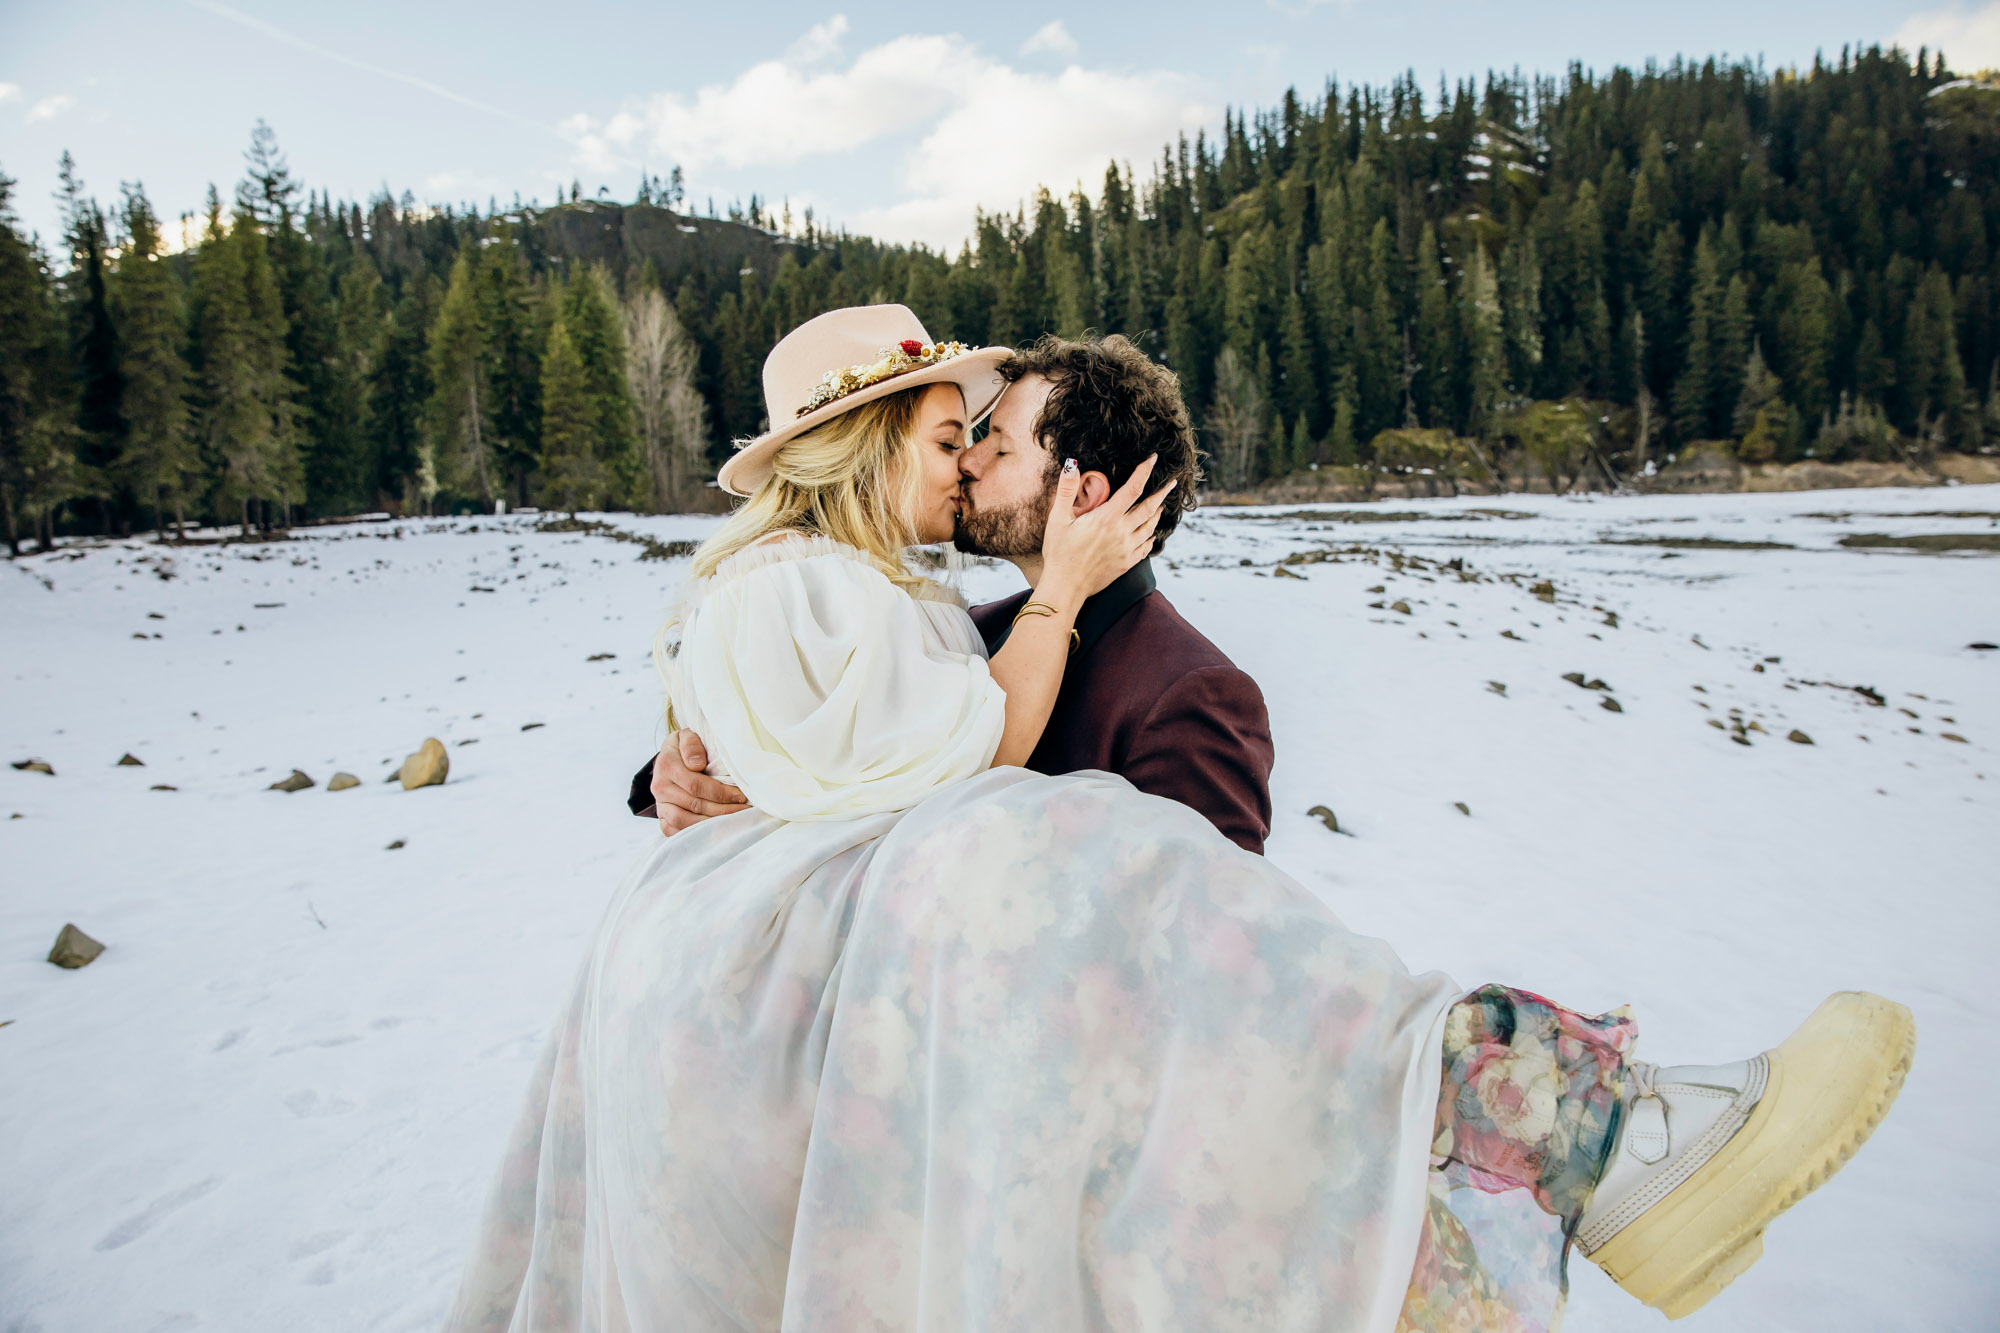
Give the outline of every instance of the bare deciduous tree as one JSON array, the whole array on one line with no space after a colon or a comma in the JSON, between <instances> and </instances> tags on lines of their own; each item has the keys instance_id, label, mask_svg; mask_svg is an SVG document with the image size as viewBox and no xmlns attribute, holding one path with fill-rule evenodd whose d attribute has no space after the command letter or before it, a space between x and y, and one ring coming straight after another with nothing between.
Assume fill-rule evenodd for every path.
<instances>
[{"instance_id":1,"label":"bare deciduous tree","mask_svg":"<svg viewBox=\"0 0 2000 1333\"><path fill-rule=\"evenodd\" d=\"M676 512L688 506L704 472L708 430L706 406L693 382L698 349L659 289L647 287L626 300L623 313L627 346L626 373L636 407L641 448L651 482L655 512Z\"/></svg>"},{"instance_id":2,"label":"bare deciduous tree","mask_svg":"<svg viewBox=\"0 0 2000 1333\"><path fill-rule=\"evenodd\" d=\"M1225 346L1215 362L1215 397L1206 425L1206 442L1215 462L1213 473L1217 487L1224 492L1239 491L1249 486L1267 433L1266 404L1261 384L1232 346Z\"/></svg>"}]
</instances>

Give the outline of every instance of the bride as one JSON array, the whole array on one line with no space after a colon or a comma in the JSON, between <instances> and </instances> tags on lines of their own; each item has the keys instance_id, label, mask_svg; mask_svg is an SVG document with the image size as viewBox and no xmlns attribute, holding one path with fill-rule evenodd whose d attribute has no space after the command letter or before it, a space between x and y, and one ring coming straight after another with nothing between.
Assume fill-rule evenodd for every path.
<instances>
[{"instance_id":1,"label":"bride","mask_svg":"<svg viewBox=\"0 0 2000 1333\"><path fill-rule=\"evenodd\" d=\"M659 653L673 726L693 728L752 807L663 840L618 885L531 1081L449 1320L451 1330L1545 1329L1558 1317L1572 1240L1633 1294L1676 1317L1698 1308L1758 1257L1765 1225L1836 1170L1888 1111L1915 1045L1907 1009L1861 992L1834 995L1779 1049L1726 1065L1661 1069L1630 1058L1637 1030L1625 1011L1587 1019L1528 992L1409 973L1386 944L1351 934L1310 892L1185 807L1098 772L1047 778L1025 770L1059 688L1078 606L1149 550L1159 503L1143 467L1105 503L1079 515L1073 462L1047 518L1044 577L992 661L956 594L915 570L908 549L950 540L959 488L956 454L999 395L1005 350L934 342L902 306L835 310L793 330L766 361L771 430L732 458L722 481L748 500L701 550Z\"/></svg>"}]
</instances>

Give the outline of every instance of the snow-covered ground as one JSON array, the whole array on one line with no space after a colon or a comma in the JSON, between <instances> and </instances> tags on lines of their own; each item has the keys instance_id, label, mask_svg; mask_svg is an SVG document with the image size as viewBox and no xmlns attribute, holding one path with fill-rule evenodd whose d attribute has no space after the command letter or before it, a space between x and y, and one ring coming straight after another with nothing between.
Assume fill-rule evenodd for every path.
<instances>
[{"instance_id":1,"label":"snow-covered ground","mask_svg":"<svg viewBox=\"0 0 2000 1333\"><path fill-rule=\"evenodd\" d=\"M623 811L625 781L662 734L648 645L685 566L600 535L550 533L511 518L321 527L286 543L174 550L135 543L67 549L0 568L0 759L46 759L56 774L0 770L0 1331L415 1330L439 1321L535 1047L617 874L657 832ZM1903 1102L1845 1174L1773 1228L1764 1260L1687 1328L1754 1330L1991 1329L2000 1303L2000 1085L1980 998L2000 930L2000 653L1967 646L2000 641L2000 555L1840 548L1844 534L2000 533L2000 487L1724 497L1446 500L1296 511L1204 510L1173 541L1160 574L1169 597L1265 686L1278 744L1272 856L1416 967L1527 986L1585 1010L1635 1003L1647 1059L1721 1061L1776 1043L1830 990L1876 988L1916 1009L1920 1053ZM1663 1327L1579 1259L1569 1329ZM450 782L408 794L382 779L428 735L449 747ZM80 972L42 961L66 920L110 946ZM661 540L699 537L713 519L608 519ZM1017 586L1003 566L965 575L974 599ZM1619 544L1700 539L1784 544L1777 549ZM297 766L319 784L293 795L266 789ZM1332 808L1347 837L1304 812ZM338 769L362 785L330 793Z\"/></svg>"}]
</instances>

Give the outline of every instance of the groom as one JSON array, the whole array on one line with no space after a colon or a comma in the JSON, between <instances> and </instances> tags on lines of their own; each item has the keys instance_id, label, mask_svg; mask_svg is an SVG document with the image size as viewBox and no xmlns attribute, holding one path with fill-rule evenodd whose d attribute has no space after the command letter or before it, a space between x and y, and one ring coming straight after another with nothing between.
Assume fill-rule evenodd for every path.
<instances>
[{"instance_id":1,"label":"groom","mask_svg":"<svg viewBox=\"0 0 2000 1333\"><path fill-rule=\"evenodd\" d=\"M1026 767L1051 776L1090 768L1119 774L1141 790L1190 805L1241 847L1260 854L1270 826L1269 776L1274 753L1264 701L1255 682L1182 618L1158 588L1148 559L1085 602L1076 619L1076 643L1046 730ZM1040 543L1064 458L1077 458L1083 473L1076 508L1083 513L1104 503L1147 455L1158 455L1149 493L1169 486L1153 549L1156 555L1193 499L1200 474L1194 436L1175 377L1120 336L1086 342L1048 337L1000 366L1009 385L992 413L987 434L961 454L964 497L955 543L961 551L1007 559L1025 575L1029 589L970 611L990 653L999 649L1042 573ZM742 791L704 776L708 757L693 732L681 731L633 779L627 805L639 816L657 816L668 835L707 818L747 809Z\"/></svg>"}]
</instances>

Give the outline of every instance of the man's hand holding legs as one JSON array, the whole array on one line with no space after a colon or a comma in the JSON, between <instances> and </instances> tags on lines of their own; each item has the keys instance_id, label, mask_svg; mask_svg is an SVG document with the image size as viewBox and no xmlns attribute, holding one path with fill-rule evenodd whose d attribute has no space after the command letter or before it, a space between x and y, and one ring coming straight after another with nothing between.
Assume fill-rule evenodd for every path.
<instances>
[{"instance_id":1,"label":"man's hand holding legs","mask_svg":"<svg viewBox=\"0 0 2000 1333\"><path fill-rule=\"evenodd\" d=\"M683 729L671 734L654 762L650 790L656 801L658 818L663 834L669 836L709 818L735 813L750 808L743 791L706 776L708 757L700 738L691 730Z\"/></svg>"}]
</instances>

